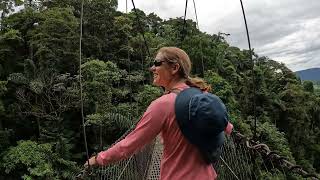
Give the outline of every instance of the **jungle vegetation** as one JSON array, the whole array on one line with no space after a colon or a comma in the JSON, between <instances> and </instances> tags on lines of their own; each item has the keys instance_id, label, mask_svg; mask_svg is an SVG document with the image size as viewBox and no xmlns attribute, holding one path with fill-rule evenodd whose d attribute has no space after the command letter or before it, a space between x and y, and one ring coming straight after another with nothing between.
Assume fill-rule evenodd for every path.
<instances>
[{"instance_id":1,"label":"jungle vegetation","mask_svg":"<svg viewBox=\"0 0 320 180\"><path fill-rule=\"evenodd\" d=\"M151 101L161 95L161 89L150 85L152 76L147 70L154 58L147 55L149 50L152 56L160 47L167 46L178 46L185 50L190 56L193 63L193 74L204 78L212 87L212 92L218 95L227 105L231 120L237 130L249 137L254 136L254 123L253 100L256 104L257 130L256 140L266 143L270 148L313 173L320 173L320 101L319 88L309 81L302 82L295 74L283 64L266 57L261 57L253 52L254 65L250 58L250 52L229 45L222 33L210 34L200 31L192 20L187 20L185 31L183 31L183 18L163 20L154 13L146 14L141 9L137 11L149 49L145 47L136 13L132 11L127 14L117 11L117 0L85 0L84 9L81 70L82 74L83 102L89 149L90 154L109 146L133 125ZM0 4L1 15L0 28L0 179L71 179L81 168L86 159L82 129L79 75L80 0L42 0L38 1L2 0ZM15 6L24 4L25 8L15 13L11 13ZM186 35L182 42L181 35Z\"/></svg>"}]
</instances>

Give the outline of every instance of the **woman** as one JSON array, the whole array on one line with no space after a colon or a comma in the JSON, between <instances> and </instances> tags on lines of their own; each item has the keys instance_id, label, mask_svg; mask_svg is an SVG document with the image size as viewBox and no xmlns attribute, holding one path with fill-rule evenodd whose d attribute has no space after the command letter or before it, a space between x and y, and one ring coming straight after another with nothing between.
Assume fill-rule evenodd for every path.
<instances>
[{"instance_id":1,"label":"woman","mask_svg":"<svg viewBox=\"0 0 320 180\"><path fill-rule=\"evenodd\" d=\"M89 159L90 165L107 165L128 157L135 153L145 145L149 143L160 133L162 137L164 147L160 170L160 180L208 180L216 179L217 175L211 164L207 164L203 159L200 153L195 146L189 143L182 134L175 118L174 108L176 93L170 93L171 90L176 89L182 90L191 86L199 88L206 92L210 88L203 80L190 78L191 66L191 62L187 54L181 49L174 47L163 47L158 52L155 59L154 64L150 69L153 74L153 85L164 87L166 93L162 96L152 102L149 106L134 130L124 139L109 149L100 153L96 156Z\"/></svg>"}]
</instances>

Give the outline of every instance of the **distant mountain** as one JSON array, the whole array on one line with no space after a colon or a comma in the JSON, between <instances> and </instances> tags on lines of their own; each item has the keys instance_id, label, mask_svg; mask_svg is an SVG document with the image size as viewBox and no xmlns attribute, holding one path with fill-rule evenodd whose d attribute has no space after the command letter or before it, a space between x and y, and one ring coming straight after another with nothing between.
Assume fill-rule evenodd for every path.
<instances>
[{"instance_id":1,"label":"distant mountain","mask_svg":"<svg viewBox=\"0 0 320 180\"><path fill-rule=\"evenodd\" d=\"M312 69L308 69L295 72L301 79L302 80L318 81L320 81L320 68L310 68Z\"/></svg>"}]
</instances>

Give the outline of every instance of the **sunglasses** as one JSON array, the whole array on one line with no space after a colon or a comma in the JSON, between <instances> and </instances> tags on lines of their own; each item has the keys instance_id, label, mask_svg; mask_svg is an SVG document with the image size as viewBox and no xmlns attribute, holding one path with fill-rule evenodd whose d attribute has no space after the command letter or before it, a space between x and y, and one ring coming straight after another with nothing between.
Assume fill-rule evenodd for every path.
<instances>
[{"instance_id":1,"label":"sunglasses","mask_svg":"<svg viewBox=\"0 0 320 180\"><path fill-rule=\"evenodd\" d=\"M153 65L156 67L161 66L163 62L166 62L164 61L160 61L154 60Z\"/></svg>"}]
</instances>

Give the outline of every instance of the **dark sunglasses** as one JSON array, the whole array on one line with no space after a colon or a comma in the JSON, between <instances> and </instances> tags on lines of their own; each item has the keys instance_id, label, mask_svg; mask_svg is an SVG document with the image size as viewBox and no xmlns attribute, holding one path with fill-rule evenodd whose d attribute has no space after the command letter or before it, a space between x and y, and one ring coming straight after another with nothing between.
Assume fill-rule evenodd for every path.
<instances>
[{"instance_id":1,"label":"dark sunglasses","mask_svg":"<svg viewBox=\"0 0 320 180\"><path fill-rule=\"evenodd\" d=\"M161 66L163 62L166 62L164 61L160 61L154 60L153 65L156 67Z\"/></svg>"}]
</instances>

